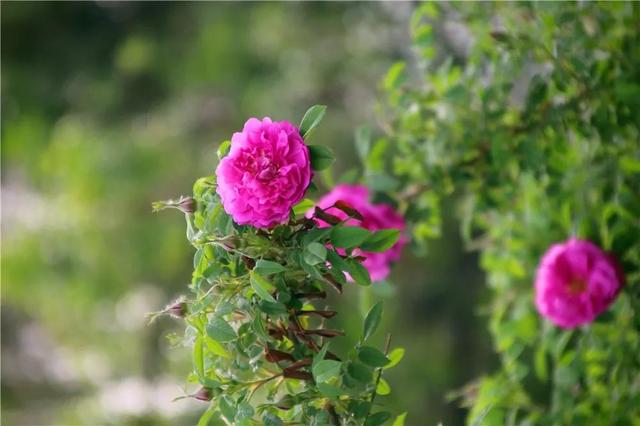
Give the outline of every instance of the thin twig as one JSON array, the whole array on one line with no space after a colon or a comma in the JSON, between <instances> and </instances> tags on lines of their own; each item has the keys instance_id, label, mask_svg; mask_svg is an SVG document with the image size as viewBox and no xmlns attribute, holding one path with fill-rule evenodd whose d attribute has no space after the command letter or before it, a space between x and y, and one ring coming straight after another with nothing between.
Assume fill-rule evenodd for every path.
<instances>
[{"instance_id":1,"label":"thin twig","mask_svg":"<svg viewBox=\"0 0 640 426\"><path fill-rule=\"evenodd\" d=\"M382 377L383 367L379 367L378 374L376 380L374 389L371 396L370 405L369 409L365 418L365 423L369 416L375 400L377 393L377 389L380 381ZM387 336L384 353L386 357L388 353L390 348L391 338L390 332Z\"/></svg>"}]
</instances>

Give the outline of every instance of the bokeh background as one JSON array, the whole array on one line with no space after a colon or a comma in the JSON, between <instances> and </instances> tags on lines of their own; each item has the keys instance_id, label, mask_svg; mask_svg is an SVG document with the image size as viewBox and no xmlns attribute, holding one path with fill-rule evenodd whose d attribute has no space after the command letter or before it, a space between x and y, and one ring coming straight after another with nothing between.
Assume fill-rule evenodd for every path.
<instances>
[{"instance_id":1,"label":"bokeh background","mask_svg":"<svg viewBox=\"0 0 640 426\"><path fill-rule=\"evenodd\" d=\"M332 148L338 157L332 179L353 175L358 168L352 133L361 123L375 125L375 113L381 78L397 59L411 59L409 26L414 3L133 3L101 2L41 3L2 2L2 423L6 425L193 425L204 406L191 400L171 401L183 393L184 378L190 369L189 350L170 347L166 334L181 331L181 323L166 318L147 326L144 314L158 309L185 290L190 278L193 251L185 239L183 217L174 213L151 214L150 202L189 193L194 179L214 172L216 147L251 116L298 121L308 105L327 104L328 114L313 139ZM336 303L342 313L335 327L356 331L362 308L373 299L386 299L385 326L392 334L393 345L406 347L406 359L386 376L394 392L381 400L397 413L408 411L407 425L462 424L465 412L446 396L485 373L495 364L482 310L483 286L475 255L462 251L454 212L449 212L441 238L433 242L425 259L407 250L388 283L366 292L351 287ZM332 184L326 175L319 188ZM461 44L454 37L451 49Z\"/></svg>"}]
</instances>

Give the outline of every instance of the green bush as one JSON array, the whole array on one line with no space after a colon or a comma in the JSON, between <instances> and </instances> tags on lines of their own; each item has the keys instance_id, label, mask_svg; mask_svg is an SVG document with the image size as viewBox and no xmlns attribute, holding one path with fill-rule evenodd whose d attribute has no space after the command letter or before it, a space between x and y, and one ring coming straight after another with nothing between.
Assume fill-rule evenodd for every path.
<instances>
[{"instance_id":1,"label":"green bush","mask_svg":"<svg viewBox=\"0 0 640 426\"><path fill-rule=\"evenodd\" d=\"M468 423L492 425L519 424L623 425L640 423L640 143L640 4L631 2L603 3L554 3L512 4L422 4L411 21L417 67L397 62L383 81L386 97L379 111L385 135L371 143L365 130L358 133L358 146L367 170L366 181L380 193L392 193L410 222L417 246L428 251L428 240L439 236L442 201L453 198L458 208L462 234L469 249L479 250L492 298L484 307L501 365L499 370L462 389L458 394L471 408ZM573 236L590 240L619 258L626 276L626 286L610 309L593 323L570 331L557 328L538 315L533 305L533 280L539 259L551 244ZM449 44L458 54L446 56L439 47Z\"/></svg>"}]
</instances>

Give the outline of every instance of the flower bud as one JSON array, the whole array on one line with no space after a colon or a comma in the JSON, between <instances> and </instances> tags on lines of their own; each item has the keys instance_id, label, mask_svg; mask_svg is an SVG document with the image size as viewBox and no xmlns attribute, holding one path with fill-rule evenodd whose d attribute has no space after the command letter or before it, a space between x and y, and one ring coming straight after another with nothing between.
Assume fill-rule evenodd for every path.
<instances>
[{"instance_id":1,"label":"flower bud","mask_svg":"<svg viewBox=\"0 0 640 426\"><path fill-rule=\"evenodd\" d=\"M187 315L188 311L187 303L183 301L177 301L171 305L167 308L167 312L172 316L176 318L183 318Z\"/></svg>"},{"instance_id":2,"label":"flower bud","mask_svg":"<svg viewBox=\"0 0 640 426\"><path fill-rule=\"evenodd\" d=\"M177 208L183 212L187 214L194 213L196 209L196 204L195 200L191 197L181 197L178 201Z\"/></svg>"},{"instance_id":3,"label":"flower bud","mask_svg":"<svg viewBox=\"0 0 640 426\"><path fill-rule=\"evenodd\" d=\"M202 388L198 390L195 394L191 395L194 396L192 397L200 401L206 402L211 401L212 397L213 399L213 394L211 389L210 388L202 387Z\"/></svg>"}]
</instances>

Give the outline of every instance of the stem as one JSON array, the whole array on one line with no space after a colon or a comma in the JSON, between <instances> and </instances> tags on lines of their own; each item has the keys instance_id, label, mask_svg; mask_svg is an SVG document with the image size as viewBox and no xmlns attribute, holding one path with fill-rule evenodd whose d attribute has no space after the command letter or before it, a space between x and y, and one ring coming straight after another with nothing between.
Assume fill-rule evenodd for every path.
<instances>
[{"instance_id":1,"label":"stem","mask_svg":"<svg viewBox=\"0 0 640 426\"><path fill-rule=\"evenodd\" d=\"M370 414L377 394L377 388L382 377L383 367L379 367L378 374L376 379L375 386L370 401L370 405L369 409L365 418L365 424ZM386 340L384 354L387 355L390 347L391 339L391 334L387 334L387 338Z\"/></svg>"}]
</instances>

